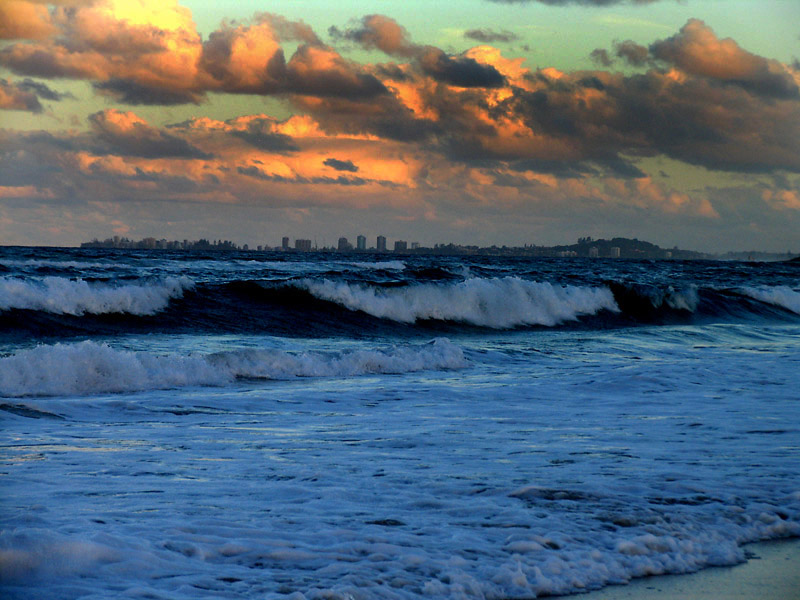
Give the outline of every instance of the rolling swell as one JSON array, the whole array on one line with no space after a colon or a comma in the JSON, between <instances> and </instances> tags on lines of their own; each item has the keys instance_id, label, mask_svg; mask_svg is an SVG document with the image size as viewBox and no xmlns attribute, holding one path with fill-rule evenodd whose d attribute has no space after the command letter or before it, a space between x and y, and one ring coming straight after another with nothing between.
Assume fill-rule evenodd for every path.
<instances>
[{"instance_id":1,"label":"rolling swell","mask_svg":"<svg viewBox=\"0 0 800 600\"><path fill-rule=\"evenodd\" d=\"M368 374L396 374L428 370L465 368L468 364L461 348L445 339L441 338L425 344L394 346L388 349L360 349L337 352L290 352L273 349L246 349L208 354L177 355L123 350L92 341L68 344L42 345L0 358L0 397L89 395L199 386L222 386L241 379L287 379L315 377L353 377ZM6 411L9 405L0 405Z\"/></svg>"},{"instance_id":2,"label":"rolling swell","mask_svg":"<svg viewBox=\"0 0 800 600\"><path fill-rule=\"evenodd\" d=\"M753 288L721 288L689 286L679 288L638 283L606 282L620 311L620 325L631 324L653 324L662 325L703 322L731 322L760 320L767 321L796 321L800 313L800 292L796 292L785 286Z\"/></svg>"},{"instance_id":3,"label":"rolling swell","mask_svg":"<svg viewBox=\"0 0 800 600\"><path fill-rule=\"evenodd\" d=\"M359 337L452 335L465 330L530 328L535 327L618 327L722 321L796 321L800 315L800 293L786 286L725 288L662 285L608 281L601 285L560 285L512 277L454 279L435 272L421 275L409 269L408 277L355 282L324 277L272 281L236 280L225 283L197 283L184 277L132 281L119 284L48 277L33 282L0 277L0 339L23 340L33 337L51 339L98 335L157 332L194 333L262 333L295 337Z\"/></svg>"}]
</instances>

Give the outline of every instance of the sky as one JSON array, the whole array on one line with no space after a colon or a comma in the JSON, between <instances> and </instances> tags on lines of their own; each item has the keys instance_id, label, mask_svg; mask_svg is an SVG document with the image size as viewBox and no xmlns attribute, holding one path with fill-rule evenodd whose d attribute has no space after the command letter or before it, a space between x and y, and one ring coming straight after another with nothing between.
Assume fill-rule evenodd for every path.
<instances>
[{"instance_id":1,"label":"sky","mask_svg":"<svg viewBox=\"0 0 800 600\"><path fill-rule=\"evenodd\" d=\"M574 243L579 237L631 237L670 247L712 252L741 251L800 252L800 2L793 0L462 0L454 4L417 0L369 2L316 0L211 2L204 0L0 0L0 245L73 246L93 238L228 239L240 244L278 246L282 237L313 239L321 247L364 234L372 247L378 234L430 246L439 243L522 246Z\"/></svg>"}]
</instances>

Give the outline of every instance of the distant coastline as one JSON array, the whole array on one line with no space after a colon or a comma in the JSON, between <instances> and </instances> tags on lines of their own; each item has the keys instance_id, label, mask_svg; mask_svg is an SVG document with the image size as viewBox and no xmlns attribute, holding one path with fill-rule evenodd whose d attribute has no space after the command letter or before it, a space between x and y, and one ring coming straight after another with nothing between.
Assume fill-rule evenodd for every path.
<instances>
[{"instance_id":1,"label":"distant coastline","mask_svg":"<svg viewBox=\"0 0 800 600\"><path fill-rule=\"evenodd\" d=\"M644 240L617 237L610 239L579 238L576 243L552 246L527 245L521 246L493 246L483 247L475 245L439 244L429 247L415 245L409 248L404 244L398 249L355 248L348 244L343 247L313 247L300 250L286 246L259 246L252 248L246 244L240 245L228 240L195 240L171 241L149 237L137 241L122 237L117 236L101 240L95 239L80 244L80 248L94 248L215 252L282 252L299 253L308 252L350 254L434 255L453 256L510 256L556 258L605 258L671 260L735 260L761 262L787 260L800 261L800 256L789 253L779 253L752 251L734 251L721 254L704 253L676 248L666 249Z\"/></svg>"}]
</instances>

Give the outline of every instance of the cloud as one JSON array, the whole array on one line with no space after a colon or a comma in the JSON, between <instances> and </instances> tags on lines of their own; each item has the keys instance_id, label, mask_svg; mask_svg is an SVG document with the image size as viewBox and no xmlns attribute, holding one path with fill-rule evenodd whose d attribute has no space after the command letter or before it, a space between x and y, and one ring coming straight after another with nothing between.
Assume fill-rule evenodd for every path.
<instances>
[{"instance_id":1,"label":"cloud","mask_svg":"<svg viewBox=\"0 0 800 600\"><path fill-rule=\"evenodd\" d=\"M45 5L24 0L4 0L0 5L0 39L43 39L54 34L56 29L52 22L50 14Z\"/></svg>"},{"instance_id":2,"label":"cloud","mask_svg":"<svg viewBox=\"0 0 800 600\"><path fill-rule=\"evenodd\" d=\"M418 52L419 47L410 42L408 32L394 20L383 15L374 14L363 17L361 28L352 28L342 32L334 27L328 31L332 36L349 40L356 42L366 49L378 49L389 55L408 57L414 56Z\"/></svg>"},{"instance_id":3,"label":"cloud","mask_svg":"<svg viewBox=\"0 0 800 600\"><path fill-rule=\"evenodd\" d=\"M602 66L607 67L611 66L613 62L607 50L602 48L597 48L590 53L590 58L596 63Z\"/></svg>"},{"instance_id":4,"label":"cloud","mask_svg":"<svg viewBox=\"0 0 800 600\"><path fill-rule=\"evenodd\" d=\"M270 182L284 184L313 185L332 185L355 186L366 186L369 182L361 177L349 177L341 176L334 178L326 176L320 176L309 178L299 175L292 177L288 177L281 175L267 173L255 166L243 167L237 167L237 172L243 175Z\"/></svg>"},{"instance_id":5,"label":"cloud","mask_svg":"<svg viewBox=\"0 0 800 600\"><path fill-rule=\"evenodd\" d=\"M358 172L358 167L350 160L343 161L332 157L325 160L323 164L332 168L339 171L354 172Z\"/></svg>"},{"instance_id":6,"label":"cloud","mask_svg":"<svg viewBox=\"0 0 800 600\"><path fill-rule=\"evenodd\" d=\"M785 67L777 61L767 59L753 54L743 49L733 40L729 38L720 40L704 22L696 19L691 19L681 29L679 33L669 38L653 43L650 47L650 53L656 58L664 62L675 66L687 73L738 85L758 94L782 98L800 98L797 83Z\"/></svg>"},{"instance_id":7,"label":"cloud","mask_svg":"<svg viewBox=\"0 0 800 600\"><path fill-rule=\"evenodd\" d=\"M306 45L297 49L288 66L286 92L321 97L335 97L349 99L370 98L388 93L385 86L373 75L364 72L355 64L344 59L336 52L328 48Z\"/></svg>"},{"instance_id":8,"label":"cloud","mask_svg":"<svg viewBox=\"0 0 800 600\"><path fill-rule=\"evenodd\" d=\"M22 75L90 80L96 92L131 105L170 105L202 102L208 92L239 94L284 95L298 94L325 97L364 98L387 93L380 81L359 65L347 60L323 44L308 25L268 13L258 13L249 24L224 23L203 41L197 31L189 11L174 0L130 0L98 0L56 12L52 22L57 35L10 44L0 50L0 65ZM302 42L288 61L281 43L288 40Z\"/></svg>"},{"instance_id":9,"label":"cloud","mask_svg":"<svg viewBox=\"0 0 800 600\"><path fill-rule=\"evenodd\" d=\"M142 119L130 112L123 112L113 109L109 109L90 115L89 120L98 138L108 144L110 151L115 154L148 158L210 158L209 154L201 151L183 139L166 133L150 126Z\"/></svg>"},{"instance_id":10,"label":"cloud","mask_svg":"<svg viewBox=\"0 0 800 600\"><path fill-rule=\"evenodd\" d=\"M211 33L203 46L200 62L201 79L203 88L234 93L268 94L277 92L284 84L286 77L286 61L277 35L267 20L262 20L250 26L241 25L236 27L226 24L220 29Z\"/></svg>"},{"instance_id":11,"label":"cloud","mask_svg":"<svg viewBox=\"0 0 800 600\"><path fill-rule=\"evenodd\" d=\"M43 77L60 77L89 80L99 82L128 81L146 88L188 92L195 87L198 60L202 49L190 12L173 0L154 2L146 0L100 0L64 8L59 6L52 14L51 23L57 32L47 37L39 36L33 41L17 42L0 49L0 64L19 74Z\"/></svg>"},{"instance_id":12,"label":"cloud","mask_svg":"<svg viewBox=\"0 0 800 600\"><path fill-rule=\"evenodd\" d=\"M413 44L410 40L407 31L390 18L380 15L368 15L362 19L360 28L349 29L343 32L331 30L335 36L354 41L367 49L378 49L389 55L413 59L424 74L433 78L437 81L460 87L498 87L505 84L504 77L492 65L480 63L474 59L467 56L450 56L440 49L430 46Z\"/></svg>"},{"instance_id":13,"label":"cloud","mask_svg":"<svg viewBox=\"0 0 800 600\"><path fill-rule=\"evenodd\" d=\"M464 32L464 37L470 39L478 41L482 43L494 43L498 42L503 43L507 43L515 41L519 39L517 35L511 32L504 30L500 32L494 31L490 29L472 29Z\"/></svg>"},{"instance_id":14,"label":"cloud","mask_svg":"<svg viewBox=\"0 0 800 600\"><path fill-rule=\"evenodd\" d=\"M186 104L191 103L200 104L204 98L203 94L190 90L175 90L141 84L129 79L112 78L106 81L93 82L93 86L95 90L102 94L110 96L120 102L132 105L159 105L164 106Z\"/></svg>"},{"instance_id":15,"label":"cloud","mask_svg":"<svg viewBox=\"0 0 800 600\"><path fill-rule=\"evenodd\" d=\"M632 41L628 40L627 41L615 43L615 55L622 58L630 65L637 67L643 66L647 63L649 56L649 52L647 48Z\"/></svg>"},{"instance_id":16,"label":"cloud","mask_svg":"<svg viewBox=\"0 0 800 600\"><path fill-rule=\"evenodd\" d=\"M478 87L490 88L503 86L505 82L504 78L494 66L480 63L472 58L461 56L454 57L446 55L443 51L433 48L428 48L420 55L420 63L425 74L429 75L438 81L446 83L454 86L467 88Z\"/></svg>"},{"instance_id":17,"label":"cloud","mask_svg":"<svg viewBox=\"0 0 800 600\"><path fill-rule=\"evenodd\" d=\"M232 128L230 134L243 140L253 147L266 151L279 154L290 153L299 151L299 147L290 136L276 130L277 125L274 119L256 117L249 119L239 119L228 123Z\"/></svg>"},{"instance_id":18,"label":"cloud","mask_svg":"<svg viewBox=\"0 0 800 600\"><path fill-rule=\"evenodd\" d=\"M485 43L458 54L413 42L407 30L388 17L373 14L332 35L335 44L358 46L385 54L383 63L358 64L321 40L308 25L263 12L247 22L224 23L202 41L188 14L173 3L133 2L159 18L138 18L123 1L99 0L50 13L60 35L7 43L0 51L0 62L24 76L0 83L0 107L34 111L65 96L34 79L24 79L27 70L88 81L97 94L138 106L202 103L208 94L254 94L278 96L295 116L282 120L266 115L247 115L223 121L202 117L160 128L123 109L92 113L89 131L65 131L57 134L0 132L0 185L16 190L48 189L65 202L82 197L144 201L252 204L262 206L415 206L415 214L463 215L462 206L494 208L525 206L556 214L575 201L586 212L597 206L617 215L649 211L674 217L723 218L726 204L708 191L676 190L650 178L657 158L719 171L753 174L752 180L800 173L800 106L793 67L747 52L731 40L720 40L700 21L689 21L677 34L650 44L629 40L592 53L598 68L571 72L549 68L535 69ZM791 212L797 201L791 185L782 183L756 195L764 209ZM619 72L606 68L615 63L631 67Z\"/></svg>"},{"instance_id":19,"label":"cloud","mask_svg":"<svg viewBox=\"0 0 800 600\"><path fill-rule=\"evenodd\" d=\"M7 110L19 110L37 113L42 112L43 108L36 94L20 85L4 79L0 79L0 109Z\"/></svg>"},{"instance_id":20,"label":"cloud","mask_svg":"<svg viewBox=\"0 0 800 600\"><path fill-rule=\"evenodd\" d=\"M27 78L20 82L14 82L4 79L0 79L0 109L11 110L21 110L36 113L43 112L43 107L38 99L54 101L59 101L65 98L72 98L71 94L60 93L53 90L45 84Z\"/></svg>"}]
</instances>

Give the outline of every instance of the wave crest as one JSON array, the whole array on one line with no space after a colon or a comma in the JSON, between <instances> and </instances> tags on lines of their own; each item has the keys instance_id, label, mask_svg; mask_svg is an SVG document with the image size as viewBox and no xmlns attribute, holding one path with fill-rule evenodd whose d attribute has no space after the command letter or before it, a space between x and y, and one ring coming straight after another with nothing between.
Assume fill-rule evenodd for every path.
<instances>
[{"instance_id":1,"label":"wave crest","mask_svg":"<svg viewBox=\"0 0 800 600\"><path fill-rule=\"evenodd\" d=\"M76 344L58 344L33 348L0 359L0 396L10 397L37 396L86 395L127 392L195 386L222 386L241 378L288 379L299 377L344 377L368 374L395 374L427 370L459 369L468 366L461 348L443 338L421 346L397 347L387 351L368 350L334 353L308 352L294 353L276 350L250 349L196 356L162 355L115 349L106 344L87 341Z\"/></svg>"},{"instance_id":2,"label":"wave crest","mask_svg":"<svg viewBox=\"0 0 800 600\"><path fill-rule=\"evenodd\" d=\"M800 315L800 293L787 286L776 286L774 287L762 287L758 288L752 287L746 287L741 290L744 294L756 300L783 308Z\"/></svg>"},{"instance_id":3,"label":"wave crest","mask_svg":"<svg viewBox=\"0 0 800 600\"><path fill-rule=\"evenodd\" d=\"M0 310L21 309L36 310L59 314L66 314L80 316L86 314L126 313L136 315L152 315L164 309L172 298L181 298L184 291L193 287L194 283L188 277L170 277L152 282L111 286L107 284L87 282L81 279L76 280L59 277L46 277L40 280L29 281L13 278L0 278Z\"/></svg>"},{"instance_id":4,"label":"wave crest","mask_svg":"<svg viewBox=\"0 0 800 600\"><path fill-rule=\"evenodd\" d=\"M576 320L579 316L596 314L602 310L619 311L611 291L605 287L588 287L562 286L524 280L516 277L491 279L473 278L454 284L422 284L399 288L386 289L327 280L317 281L305 280L299 284L314 296L342 305L351 310L364 312L373 316L408 323L425 320L459 321L479 326L502 329L523 325L538 325L553 326L568 320Z\"/></svg>"}]
</instances>

